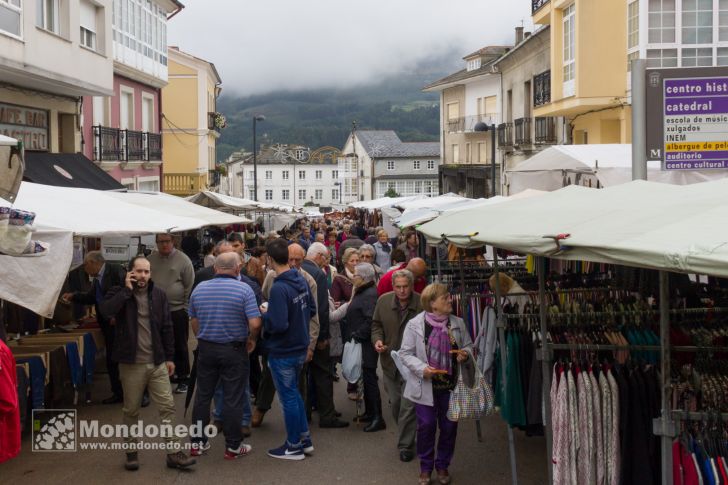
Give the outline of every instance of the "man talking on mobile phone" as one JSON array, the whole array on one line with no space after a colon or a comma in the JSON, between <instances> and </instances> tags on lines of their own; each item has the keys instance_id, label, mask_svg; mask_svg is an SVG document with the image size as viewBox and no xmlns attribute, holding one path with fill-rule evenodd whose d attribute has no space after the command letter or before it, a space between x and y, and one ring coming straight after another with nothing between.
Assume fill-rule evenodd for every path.
<instances>
[{"instance_id":1,"label":"man talking on mobile phone","mask_svg":"<svg viewBox=\"0 0 728 485\"><path fill-rule=\"evenodd\" d=\"M129 427L139 421L139 410L144 389L148 389L152 400L158 408L162 424L168 424L175 428L175 406L169 376L174 373L174 336L168 300L164 291L155 286L151 278L150 263L144 256L137 256L130 263L130 270L126 275L123 287L116 286L110 289L99 308L106 318L116 318L116 335L114 349L114 358L119 364L119 370L123 393L123 423ZM173 434L167 437L167 466L171 468L188 468L197 462L181 451L179 438ZM125 469L132 471L137 470L139 466L137 449L138 439L129 435L125 440L129 447L126 454Z\"/></svg>"}]
</instances>

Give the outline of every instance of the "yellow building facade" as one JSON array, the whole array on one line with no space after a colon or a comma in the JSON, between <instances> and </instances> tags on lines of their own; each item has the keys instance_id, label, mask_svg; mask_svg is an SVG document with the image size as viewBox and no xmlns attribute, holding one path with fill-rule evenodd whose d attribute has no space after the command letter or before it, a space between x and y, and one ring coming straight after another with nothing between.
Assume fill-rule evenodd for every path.
<instances>
[{"instance_id":1,"label":"yellow building facade","mask_svg":"<svg viewBox=\"0 0 728 485\"><path fill-rule=\"evenodd\" d=\"M627 24L627 2L622 0L599 1L593 0L534 0L532 20L535 24L550 25L551 49L550 101L537 107L534 111L535 117L563 116L568 125L571 143L580 144L631 143L631 109L628 103Z\"/></svg>"},{"instance_id":2,"label":"yellow building facade","mask_svg":"<svg viewBox=\"0 0 728 485\"><path fill-rule=\"evenodd\" d=\"M162 101L163 113L162 117L164 192L181 196L191 195L215 185L216 142L220 135L220 131L224 126L216 111L216 102L221 90L221 79L214 65L210 62L181 51L176 47L170 47L168 56L169 84L162 89Z\"/></svg>"}]
</instances>

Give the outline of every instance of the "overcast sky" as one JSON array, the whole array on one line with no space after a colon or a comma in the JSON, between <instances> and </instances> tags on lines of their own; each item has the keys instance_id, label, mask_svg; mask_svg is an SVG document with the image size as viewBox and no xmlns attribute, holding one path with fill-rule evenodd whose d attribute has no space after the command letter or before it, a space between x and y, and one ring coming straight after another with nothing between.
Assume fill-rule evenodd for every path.
<instances>
[{"instance_id":1,"label":"overcast sky","mask_svg":"<svg viewBox=\"0 0 728 485\"><path fill-rule=\"evenodd\" d=\"M387 76L406 70L419 61L455 48L461 56L487 45L513 44L515 27L524 21L527 31L531 29L530 0L183 0L186 8L169 22L168 43L214 63L222 76L224 92L245 95L285 89L345 87Z\"/></svg>"}]
</instances>

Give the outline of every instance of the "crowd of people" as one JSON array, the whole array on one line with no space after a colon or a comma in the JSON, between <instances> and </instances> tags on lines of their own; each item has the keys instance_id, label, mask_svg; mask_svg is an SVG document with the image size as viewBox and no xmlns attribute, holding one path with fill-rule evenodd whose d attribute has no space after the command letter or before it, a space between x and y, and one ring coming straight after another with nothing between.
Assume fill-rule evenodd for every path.
<instances>
[{"instance_id":1,"label":"crowd of people","mask_svg":"<svg viewBox=\"0 0 728 485\"><path fill-rule=\"evenodd\" d=\"M453 454L458 423L447 419L448 400L459 374L473 367L472 344L462 320L453 315L447 286L426 283L426 267L415 231L393 238L382 228L367 228L350 220L301 222L292 228L267 235L230 232L211 247L196 245L199 270L183 249L177 249L173 235L157 234L155 252L132 259L126 274L120 266L105 262L99 252L88 253L85 265L95 284L89 293L63 295L69 300L95 305L108 348L112 395L105 403L123 402L123 422L137 422L140 408L151 400L158 406L161 422L175 424L173 393L194 393L192 420L201 430L211 422L224 434L226 460L248 455L252 448L244 440L262 425L277 391L287 434L281 446L267 451L273 459L300 460L314 452L314 439L309 426L315 412L320 428L345 428L351 422L334 405L334 386L341 380L337 370L346 341L362 344L362 383L346 383L348 398L361 403L352 419L370 433L385 430L389 418L384 416L377 367L381 365L384 387L398 432L396 447L403 462L420 458L419 484L429 483L434 470L439 484L450 483L448 468ZM211 448L207 435L193 435L190 455L170 448L166 465L175 468L189 468ZM139 469L138 454L130 449L125 465L128 470ZM196 336L195 365L190 364L189 328ZM171 446L179 440L168 437Z\"/></svg>"}]
</instances>

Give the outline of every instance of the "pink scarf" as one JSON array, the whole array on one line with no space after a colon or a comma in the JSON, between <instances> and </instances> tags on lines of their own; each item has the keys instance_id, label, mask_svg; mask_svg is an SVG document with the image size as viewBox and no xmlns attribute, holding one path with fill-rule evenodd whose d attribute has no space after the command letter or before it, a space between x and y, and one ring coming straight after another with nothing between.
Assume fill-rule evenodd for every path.
<instances>
[{"instance_id":1,"label":"pink scarf","mask_svg":"<svg viewBox=\"0 0 728 485\"><path fill-rule=\"evenodd\" d=\"M452 348L448 329L449 315L439 315L425 311L425 322L431 326L432 330L427 343L427 347L428 365L434 369L445 370L452 375L452 362L450 352Z\"/></svg>"}]
</instances>

